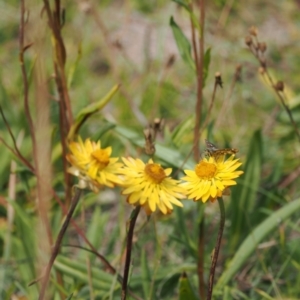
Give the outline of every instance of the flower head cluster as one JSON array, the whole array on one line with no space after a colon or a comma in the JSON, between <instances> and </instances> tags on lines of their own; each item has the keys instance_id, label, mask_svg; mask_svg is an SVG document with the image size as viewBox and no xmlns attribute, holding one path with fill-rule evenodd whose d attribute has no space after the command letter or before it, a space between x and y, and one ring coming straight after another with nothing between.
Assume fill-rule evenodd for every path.
<instances>
[{"instance_id":1,"label":"flower head cluster","mask_svg":"<svg viewBox=\"0 0 300 300\"><path fill-rule=\"evenodd\" d=\"M218 157L210 156L202 160L196 165L194 170L184 170L186 175L181 179L186 182L182 183L182 185L185 189L187 193L188 199L194 199L194 201L200 200L205 203L207 200L211 200L213 202L216 198L226 195L227 188L231 186L236 185L235 179L240 176L243 172L236 169L243 164L238 159L234 159L234 155L232 155L225 161L225 155L221 155Z\"/></svg>"},{"instance_id":2,"label":"flower head cluster","mask_svg":"<svg viewBox=\"0 0 300 300\"><path fill-rule=\"evenodd\" d=\"M177 199L185 198L184 193L184 189L179 186L179 181L176 180L169 177L172 171L171 168L164 169L158 164L154 163L151 158L146 164L139 159L134 159L130 157L128 158L122 158L125 165L121 172L124 176L124 189L123 194L128 195L127 201L131 204L144 206L143 207L148 215L153 212L158 208L164 215L173 211L173 205L183 207L182 203Z\"/></svg>"},{"instance_id":3,"label":"flower head cluster","mask_svg":"<svg viewBox=\"0 0 300 300\"><path fill-rule=\"evenodd\" d=\"M213 202L216 198L226 195L229 187L236 184L235 179L241 175L243 171L237 170L242 163L232 155L226 160L224 154L216 156L213 153L199 162L193 170L185 170L185 176L181 178L182 182L171 178L170 175L173 169L169 168L165 169L151 159L146 163L139 159L130 158L122 158L123 163L118 162L118 158L111 158L112 147L102 148L100 141L94 142L88 139L83 142L80 137L77 142L71 142L69 146L71 153L67 155L67 159L72 165L68 171L79 178L79 187L84 188L88 187L97 192L101 186L114 187L116 184L122 186L124 195L127 195L127 202L135 206L141 205L149 215L159 209L164 215L173 211L173 205L183 207L181 199L186 198L204 202L209 200Z\"/></svg>"},{"instance_id":4,"label":"flower head cluster","mask_svg":"<svg viewBox=\"0 0 300 300\"><path fill-rule=\"evenodd\" d=\"M80 137L77 142L71 142L69 146L71 153L67 155L67 159L72 166L67 171L80 178L79 185L80 188L91 188L93 191L98 192L100 186L104 185L110 187L114 187L115 184L122 184L122 182L118 175L122 164L117 162L119 158L114 158L110 157L112 150L111 146L103 149L102 150L100 141L96 142L91 141L88 138L84 143Z\"/></svg>"}]
</instances>

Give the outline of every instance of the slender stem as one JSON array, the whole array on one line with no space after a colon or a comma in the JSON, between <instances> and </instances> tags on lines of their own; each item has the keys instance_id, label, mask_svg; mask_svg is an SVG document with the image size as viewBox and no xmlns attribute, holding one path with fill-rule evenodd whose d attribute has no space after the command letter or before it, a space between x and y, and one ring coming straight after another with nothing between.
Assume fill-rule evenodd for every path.
<instances>
[{"instance_id":1,"label":"slender stem","mask_svg":"<svg viewBox=\"0 0 300 300\"><path fill-rule=\"evenodd\" d=\"M209 121L212 110L213 107L216 94L217 88L220 84L219 85L218 79L219 78L215 77L215 82L214 87L210 104L207 114L202 126L201 125L201 130L199 134L200 137L202 132L205 129Z\"/></svg>"},{"instance_id":2,"label":"slender stem","mask_svg":"<svg viewBox=\"0 0 300 300\"><path fill-rule=\"evenodd\" d=\"M222 198L218 198L218 200L220 211L220 222L218 235L215 248L214 249L213 255L210 272L209 283L208 287L207 300L210 300L212 297L213 288L215 271L216 266L222 238L225 221L225 208L224 203Z\"/></svg>"},{"instance_id":3,"label":"slender stem","mask_svg":"<svg viewBox=\"0 0 300 300\"><path fill-rule=\"evenodd\" d=\"M127 236L126 255L126 256L123 279L122 288L122 292L121 299L124 300L126 299L127 289L128 278L130 267L131 258L132 246L132 242L134 229L136 221L137 218L140 210L140 206L137 206L132 213L129 222L129 228Z\"/></svg>"},{"instance_id":4,"label":"slender stem","mask_svg":"<svg viewBox=\"0 0 300 300\"><path fill-rule=\"evenodd\" d=\"M191 32L192 34L192 47L194 55L196 67L197 74L199 74L199 56L196 42L195 29L193 22L192 15L191 13L190 15ZM190 6L192 14L193 12L193 6L191 1Z\"/></svg>"},{"instance_id":5,"label":"slender stem","mask_svg":"<svg viewBox=\"0 0 300 300\"><path fill-rule=\"evenodd\" d=\"M197 265L198 279L198 284L200 299L204 299L205 297L205 291L204 272L204 235L205 221L205 217L203 212L203 214L199 224L199 228L198 245L198 261Z\"/></svg>"},{"instance_id":6,"label":"slender stem","mask_svg":"<svg viewBox=\"0 0 300 300\"><path fill-rule=\"evenodd\" d=\"M35 172L34 168L30 163L21 153L17 145L16 140L13 134L9 124L5 116L2 108L0 104L0 113L7 129L12 140L14 145L14 149L13 149L7 145L7 144L0 136L0 139L7 148L17 157L29 168L31 172L35 174Z\"/></svg>"},{"instance_id":7,"label":"slender stem","mask_svg":"<svg viewBox=\"0 0 300 300\"><path fill-rule=\"evenodd\" d=\"M49 279L52 266L59 252L63 237L65 233L77 205L79 201L81 193L81 189L77 189L75 194L73 198L72 199L70 207L68 213L64 222L61 228L56 241L50 258L43 277L41 289L38 300L43 300L45 295L46 289Z\"/></svg>"},{"instance_id":8,"label":"slender stem","mask_svg":"<svg viewBox=\"0 0 300 300\"><path fill-rule=\"evenodd\" d=\"M194 157L195 161L198 161L200 156L199 143L200 136L199 136L201 113L202 115L203 89L203 72L204 50L204 35L205 13L205 0L199 0L200 10L200 19L201 35L199 38L199 56L197 72L197 92L196 113L195 117L194 138Z\"/></svg>"},{"instance_id":9,"label":"slender stem","mask_svg":"<svg viewBox=\"0 0 300 300\"><path fill-rule=\"evenodd\" d=\"M262 58L259 54L258 47L253 47L253 45L251 45L250 50L255 57L256 57L264 71L263 75L265 75L268 79L271 86L274 90L280 100L281 103L287 113L291 123L300 142L300 133L297 125L294 119L291 111L287 105L284 99L279 90L277 90L276 86L269 72L264 54L262 54ZM259 42L256 36L255 40L257 46Z\"/></svg>"}]
</instances>

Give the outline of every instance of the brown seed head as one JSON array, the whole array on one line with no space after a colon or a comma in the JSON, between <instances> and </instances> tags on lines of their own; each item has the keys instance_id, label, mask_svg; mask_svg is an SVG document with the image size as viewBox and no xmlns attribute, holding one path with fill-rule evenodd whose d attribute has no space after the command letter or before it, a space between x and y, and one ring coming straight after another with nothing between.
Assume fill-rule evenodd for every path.
<instances>
[{"instance_id":1,"label":"brown seed head","mask_svg":"<svg viewBox=\"0 0 300 300\"><path fill-rule=\"evenodd\" d=\"M261 52L264 53L265 52L267 48L267 44L263 42L259 43L258 42L258 47Z\"/></svg>"},{"instance_id":2,"label":"brown seed head","mask_svg":"<svg viewBox=\"0 0 300 300\"><path fill-rule=\"evenodd\" d=\"M259 35L258 34L258 31L256 27L255 26L251 26L249 30L250 35L255 36Z\"/></svg>"},{"instance_id":3,"label":"brown seed head","mask_svg":"<svg viewBox=\"0 0 300 300\"><path fill-rule=\"evenodd\" d=\"M245 43L249 48L251 46L253 42L251 36L246 36L245 39Z\"/></svg>"},{"instance_id":4,"label":"brown seed head","mask_svg":"<svg viewBox=\"0 0 300 300\"><path fill-rule=\"evenodd\" d=\"M221 73L220 72L216 72L215 75L215 84L220 86L222 89L223 85L222 78L221 77Z\"/></svg>"},{"instance_id":5,"label":"brown seed head","mask_svg":"<svg viewBox=\"0 0 300 300\"><path fill-rule=\"evenodd\" d=\"M278 91L284 91L284 82L282 81L278 81L275 86L275 89Z\"/></svg>"}]
</instances>

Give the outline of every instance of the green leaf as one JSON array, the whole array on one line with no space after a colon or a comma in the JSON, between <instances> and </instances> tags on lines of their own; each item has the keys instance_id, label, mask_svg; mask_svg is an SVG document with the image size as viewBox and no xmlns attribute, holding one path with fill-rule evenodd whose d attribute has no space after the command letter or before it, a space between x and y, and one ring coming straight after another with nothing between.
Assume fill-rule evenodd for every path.
<instances>
[{"instance_id":1,"label":"green leaf","mask_svg":"<svg viewBox=\"0 0 300 300\"><path fill-rule=\"evenodd\" d=\"M247 161L244 168L244 173L242 176L242 180L238 180L237 186L232 189L232 200L230 204L234 218L232 218L230 248L235 249L237 244L238 244L243 233L248 230L249 225L248 224L249 216L253 210L255 206L255 202L260 183L260 178L262 162L262 138L261 133L258 129L253 135L247 155ZM255 225L254 220L252 220L252 224Z\"/></svg>"},{"instance_id":2,"label":"green leaf","mask_svg":"<svg viewBox=\"0 0 300 300\"><path fill-rule=\"evenodd\" d=\"M117 91L119 89L120 85L115 85L101 100L86 107L80 111L75 120L73 125L72 125L68 135L68 140L72 140L77 133L80 128L83 124L90 116L99 111L103 109L103 108L112 98Z\"/></svg>"},{"instance_id":3,"label":"green leaf","mask_svg":"<svg viewBox=\"0 0 300 300\"><path fill-rule=\"evenodd\" d=\"M204 57L203 74L203 88L205 85L205 83L209 73L209 68L211 57L211 48L208 48L205 52Z\"/></svg>"},{"instance_id":4,"label":"green leaf","mask_svg":"<svg viewBox=\"0 0 300 300\"><path fill-rule=\"evenodd\" d=\"M170 25L172 29L175 40L180 54L185 63L194 71L196 70L194 61L191 54L191 46L189 41L184 34L180 28L175 22L173 17L171 17L170 20Z\"/></svg>"},{"instance_id":5,"label":"green leaf","mask_svg":"<svg viewBox=\"0 0 300 300\"><path fill-rule=\"evenodd\" d=\"M141 256L141 261L142 279L142 283L144 295L144 299L147 299L147 295L148 296L150 291L151 275L149 268L148 262L148 258L147 258L145 249L142 249Z\"/></svg>"},{"instance_id":6,"label":"green leaf","mask_svg":"<svg viewBox=\"0 0 300 300\"><path fill-rule=\"evenodd\" d=\"M180 276L179 285L179 300L197 300L197 298L194 293L192 289L191 285L185 272L184 271L181 277Z\"/></svg>"},{"instance_id":7,"label":"green leaf","mask_svg":"<svg viewBox=\"0 0 300 300\"><path fill-rule=\"evenodd\" d=\"M67 83L68 87L69 88L70 88L72 83L75 71L77 67L82 56L82 51L81 42L78 46L77 57L74 64L72 64L70 69L68 73Z\"/></svg>"},{"instance_id":8,"label":"green leaf","mask_svg":"<svg viewBox=\"0 0 300 300\"><path fill-rule=\"evenodd\" d=\"M71 300L73 296L73 293L69 295L65 300Z\"/></svg>"},{"instance_id":9,"label":"green leaf","mask_svg":"<svg viewBox=\"0 0 300 300\"><path fill-rule=\"evenodd\" d=\"M251 232L249 234L239 248L234 256L229 263L228 266L219 279L215 287L215 290L223 289L225 285L229 282L242 267L250 255L255 252L257 246L270 232L278 227L279 223L290 217L294 213L299 211L300 207L300 198L287 204L283 207L275 212L266 219Z\"/></svg>"},{"instance_id":10,"label":"green leaf","mask_svg":"<svg viewBox=\"0 0 300 300\"><path fill-rule=\"evenodd\" d=\"M201 28L197 18L196 16L191 9L187 2L186 2L182 0L171 0L174 2L183 7L189 14L192 20L192 22L195 28L198 30L199 36L201 36L201 32L200 28Z\"/></svg>"},{"instance_id":11,"label":"green leaf","mask_svg":"<svg viewBox=\"0 0 300 300\"><path fill-rule=\"evenodd\" d=\"M174 292L177 288L178 286L178 282L180 277L180 273L175 273L170 276L169 274L167 278L164 282L161 288L160 292L159 299L169 299L169 298Z\"/></svg>"},{"instance_id":12,"label":"green leaf","mask_svg":"<svg viewBox=\"0 0 300 300\"><path fill-rule=\"evenodd\" d=\"M174 166L175 167L180 168L183 166L187 169L192 169L194 168L194 164L192 160L190 159L186 161L185 157L182 156L178 151L162 145L156 143L155 146L156 149L155 156L159 158L165 162L170 166ZM136 133L125 127L120 126L116 126L114 130L119 134L135 145L143 148L145 144L145 139L140 136Z\"/></svg>"},{"instance_id":13,"label":"green leaf","mask_svg":"<svg viewBox=\"0 0 300 300\"><path fill-rule=\"evenodd\" d=\"M181 0L171 0L174 2L185 8L188 12L191 12L191 10L189 6L185 1Z\"/></svg>"},{"instance_id":14,"label":"green leaf","mask_svg":"<svg viewBox=\"0 0 300 300\"><path fill-rule=\"evenodd\" d=\"M60 254L54 262L54 267L60 271L64 274L85 284L89 284L88 272L86 262L76 260L68 258ZM94 289L102 292L109 293L111 285L112 285L114 277L113 275L103 271L98 267L91 267L91 282ZM120 288L119 284L117 284L116 288Z\"/></svg>"}]
</instances>

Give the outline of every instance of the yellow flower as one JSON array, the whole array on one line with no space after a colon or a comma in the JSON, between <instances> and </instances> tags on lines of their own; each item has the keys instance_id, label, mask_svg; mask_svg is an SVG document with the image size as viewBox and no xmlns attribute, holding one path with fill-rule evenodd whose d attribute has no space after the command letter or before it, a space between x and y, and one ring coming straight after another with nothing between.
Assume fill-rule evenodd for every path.
<instances>
[{"instance_id":1,"label":"yellow flower","mask_svg":"<svg viewBox=\"0 0 300 300\"><path fill-rule=\"evenodd\" d=\"M185 188L189 199L194 199L194 201L203 200L201 201L205 203L209 199L213 202L217 198L226 195L227 190L226 188L233 185L236 185L236 181L234 179L240 176L244 172L235 170L242 164L238 159L234 159L234 154L226 160L224 160L224 155L222 155L217 158L211 156L202 160L196 165L194 170L184 170L186 175L181 179L186 181L180 185Z\"/></svg>"},{"instance_id":2,"label":"yellow flower","mask_svg":"<svg viewBox=\"0 0 300 300\"><path fill-rule=\"evenodd\" d=\"M101 150L101 141L95 142L88 139L83 142L79 136L78 142L71 142L69 146L71 153L67 155L67 160L71 163L72 167L68 169L68 172L80 178L79 187L84 188L88 187L97 192L100 186L104 185L110 187L114 187L115 184L122 184L121 180L118 176L122 163L117 163L118 158L112 158L110 157L112 150L111 146Z\"/></svg>"},{"instance_id":3,"label":"yellow flower","mask_svg":"<svg viewBox=\"0 0 300 300\"><path fill-rule=\"evenodd\" d=\"M178 199L184 198L184 189L178 186L179 181L168 177L172 173L172 168L164 169L158 164L156 164L150 159L146 165L142 160L130 158L122 158L125 165L121 172L124 176L124 181L123 185L125 189L122 193L128 195L127 202L136 206L141 204L148 215L155 211L157 207L163 214L166 214L172 212L173 208L172 204L183 207L182 203Z\"/></svg>"}]
</instances>

